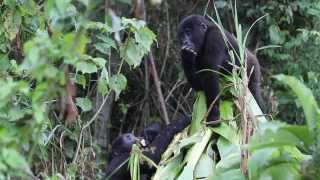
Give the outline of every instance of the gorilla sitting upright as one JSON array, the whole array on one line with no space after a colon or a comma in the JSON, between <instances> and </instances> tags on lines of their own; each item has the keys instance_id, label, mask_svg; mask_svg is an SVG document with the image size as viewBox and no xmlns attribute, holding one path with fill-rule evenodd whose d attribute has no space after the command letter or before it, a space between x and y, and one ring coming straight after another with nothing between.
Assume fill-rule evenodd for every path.
<instances>
[{"instance_id":1,"label":"gorilla sitting upright","mask_svg":"<svg viewBox=\"0 0 320 180\"><path fill-rule=\"evenodd\" d=\"M232 34L227 31L224 31L225 37L228 43L225 42L224 36L217 25L207 19L203 16L197 15L191 15L186 17L180 22L177 35L181 46L180 50L183 68L187 79L192 88L197 91L204 91L207 101L208 108L214 103L207 120L209 122L217 121L219 118L219 79L222 73L223 75L230 74L235 68L229 53L229 49L234 49L239 55L239 47L235 38ZM248 87L259 105L263 110L263 101L261 95L261 90L260 86L261 82L261 75L259 62L255 56L247 49L246 52L247 75L249 78L249 82ZM236 66L240 66L240 61L237 55L235 61Z\"/></svg>"},{"instance_id":2,"label":"gorilla sitting upright","mask_svg":"<svg viewBox=\"0 0 320 180\"><path fill-rule=\"evenodd\" d=\"M183 117L183 118L170 124L162 130L160 126L156 125L152 125L145 129L143 133L146 144L144 144L145 148L143 148L143 154L149 158L157 164L161 161L161 156L164 152L170 143L174 136L185 128L189 125L191 121L191 117ZM139 143L140 139L136 137L131 133L126 133L117 138L114 142L112 146L111 160L108 165L106 169L106 175L109 179L114 180L130 180L130 174L126 160L129 158L131 150L133 144ZM154 173L155 169L151 167L147 164L142 163L140 166L141 179L151 179L151 177Z\"/></svg>"}]
</instances>

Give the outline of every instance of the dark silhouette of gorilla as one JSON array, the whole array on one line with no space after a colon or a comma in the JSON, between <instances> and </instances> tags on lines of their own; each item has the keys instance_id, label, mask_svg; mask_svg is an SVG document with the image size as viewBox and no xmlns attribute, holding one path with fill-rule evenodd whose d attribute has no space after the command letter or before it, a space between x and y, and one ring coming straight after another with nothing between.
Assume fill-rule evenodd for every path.
<instances>
[{"instance_id":1,"label":"dark silhouette of gorilla","mask_svg":"<svg viewBox=\"0 0 320 180\"><path fill-rule=\"evenodd\" d=\"M197 91L203 90L205 93L208 107L217 98L208 116L207 122L215 121L219 119L219 97L217 97L219 93L219 73L226 74L232 72L233 66L228 51L228 47L227 47L222 34L218 27L213 23L209 21L204 17L199 15L190 15L183 19L179 25L178 30L178 37L181 47L181 55L183 68L187 79L192 88ZM261 81L261 77L260 66L256 57L248 50L246 50L247 59L247 69L249 80L249 88L260 107L263 108L263 101L262 101L260 85ZM227 39L233 48L238 52L239 48L233 35L226 31L225 32ZM239 59L236 59L236 66L240 65ZM210 69L210 71L206 71L206 69ZM205 71L198 72L198 71L203 70Z\"/></svg>"},{"instance_id":2,"label":"dark silhouette of gorilla","mask_svg":"<svg viewBox=\"0 0 320 180\"><path fill-rule=\"evenodd\" d=\"M146 145L150 144L161 131L162 129L162 127L160 123L154 123L152 124L147 126L143 131L143 137L146 142Z\"/></svg>"},{"instance_id":3,"label":"dark silhouette of gorilla","mask_svg":"<svg viewBox=\"0 0 320 180\"><path fill-rule=\"evenodd\" d=\"M183 118L170 124L165 128L161 131L161 126L156 125L152 125L148 127L144 130L144 139L149 138L147 142L149 141L151 142L147 143L145 148L143 148L143 154L152 160L157 164L161 161L161 156L164 152L174 136L185 128L189 125L191 121L191 117L183 117ZM135 137L132 133L126 133L117 138L114 142L112 146L112 151L110 160L108 165L106 169L106 176L113 180L130 180L130 174L126 160L129 158L132 146L134 144L139 142L139 138ZM142 163L140 166L141 179L151 179L151 176L154 174L155 170L154 168L149 166L148 164Z\"/></svg>"}]
</instances>

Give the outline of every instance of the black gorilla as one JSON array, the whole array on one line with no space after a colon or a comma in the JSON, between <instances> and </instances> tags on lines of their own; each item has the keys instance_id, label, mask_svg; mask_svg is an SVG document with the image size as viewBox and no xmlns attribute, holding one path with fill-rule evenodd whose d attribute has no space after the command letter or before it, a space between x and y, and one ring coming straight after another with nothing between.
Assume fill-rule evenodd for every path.
<instances>
[{"instance_id":1,"label":"black gorilla","mask_svg":"<svg viewBox=\"0 0 320 180\"><path fill-rule=\"evenodd\" d=\"M176 134L181 131L190 124L192 118L186 117L181 119L170 124L165 128L159 132L161 127L157 125L151 126L145 129L144 134L145 138L148 136L150 142L143 150L143 154L152 160L157 164L161 160L161 156L164 152L174 136ZM106 176L113 180L130 180L130 174L126 160L127 160L130 155L131 149L133 144L137 143L140 140L132 134L128 133L122 135L116 139L112 146L111 160L108 165L106 169ZM151 179L151 177L156 170L147 164L141 164L140 169L141 179Z\"/></svg>"},{"instance_id":2,"label":"black gorilla","mask_svg":"<svg viewBox=\"0 0 320 180\"><path fill-rule=\"evenodd\" d=\"M143 131L143 137L146 142L146 145L150 144L161 131L162 129L162 127L160 123L154 123L152 124L147 126Z\"/></svg>"},{"instance_id":3,"label":"black gorilla","mask_svg":"<svg viewBox=\"0 0 320 180\"><path fill-rule=\"evenodd\" d=\"M225 43L221 32L215 24L209 21L205 17L198 15L190 15L182 20L178 28L178 36L181 47L181 55L183 68L188 81L195 91L204 90L207 100L208 107L217 98L217 99L210 112L207 121L209 122L216 121L219 117L219 96L218 98L219 90L219 73L226 74L232 71L233 67L231 61L228 51L228 48ZM249 88L261 108L263 109L260 86L261 77L260 66L255 56L248 50L246 50L247 58L247 66L248 78L250 74L249 84ZM225 31L226 37L233 48L238 52L238 46L234 37L229 32ZM239 59L236 59L236 65L240 65ZM206 71L206 69L210 69L210 71ZM205 70L201 72L197 71Z\"/></svg>"}]
</instances>

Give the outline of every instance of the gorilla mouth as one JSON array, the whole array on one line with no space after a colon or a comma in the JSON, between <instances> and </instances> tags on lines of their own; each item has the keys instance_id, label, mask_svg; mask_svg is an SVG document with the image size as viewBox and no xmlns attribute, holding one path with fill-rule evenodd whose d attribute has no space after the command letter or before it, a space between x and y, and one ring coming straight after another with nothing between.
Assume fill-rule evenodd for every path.
<instances>
[{"instance_id":1,"label":"gorilla mouth","mask_svg":"<svg viewBox=\"0 0 320 180\"><path fill-rule=\"evenodd\" d=\"M191 54L197 55L197 53L194 49L189 46L184 46L180 49L193 53Z\"/></svg>"}]
</instances>

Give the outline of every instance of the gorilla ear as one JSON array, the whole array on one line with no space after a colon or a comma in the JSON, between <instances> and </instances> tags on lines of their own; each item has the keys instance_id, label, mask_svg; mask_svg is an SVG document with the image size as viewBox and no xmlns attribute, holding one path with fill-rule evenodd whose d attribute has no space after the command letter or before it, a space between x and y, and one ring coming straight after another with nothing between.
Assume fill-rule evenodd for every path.
<instances>
[{"instance_id":1,"label":"gorilla ear","mask_svg":"<svg viewBox=\"0 0 320 180\"><path fill-rule=\"evenodd\" d=\"M208 27L207 26L206 24L202 22L200 25L202 29L206 31Z\"/></svg>"}]
</instances>

